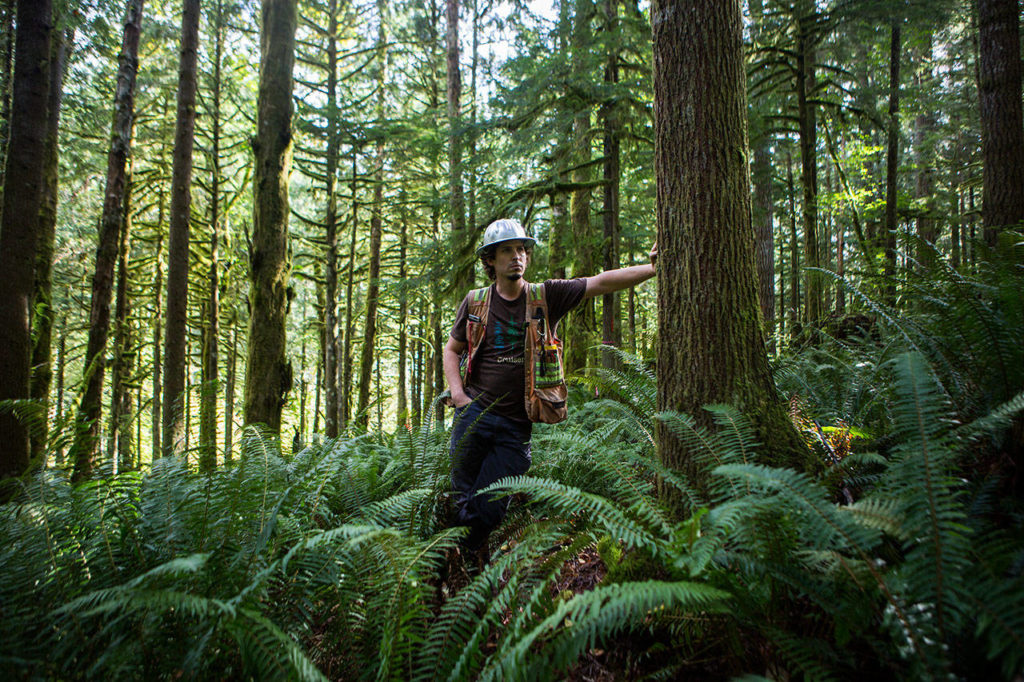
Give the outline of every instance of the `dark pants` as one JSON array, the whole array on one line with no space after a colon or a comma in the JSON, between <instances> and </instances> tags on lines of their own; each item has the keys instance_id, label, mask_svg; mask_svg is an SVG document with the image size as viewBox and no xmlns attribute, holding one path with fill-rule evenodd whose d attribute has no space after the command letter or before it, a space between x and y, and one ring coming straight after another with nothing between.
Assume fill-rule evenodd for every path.
<instances>
[{"instance_id":1,"label":"dark pants","mask_svg":"<svg viewBox=\"0 0 1024 682\"><path fill-rule=\"evenodd\" d=\"M500 524L507 510L508 498L492 499L492 495L476 495L478 491L503 478L525 474L531 464L530 443L532 425L514 422L502 416L487 412L475 402L456 410L451 442L452 482L455 491L456 515L455 524L468 526L471 530L465 542L468 549L475 551L484 544L490 532Z\"/></svg>"}]
</instances>

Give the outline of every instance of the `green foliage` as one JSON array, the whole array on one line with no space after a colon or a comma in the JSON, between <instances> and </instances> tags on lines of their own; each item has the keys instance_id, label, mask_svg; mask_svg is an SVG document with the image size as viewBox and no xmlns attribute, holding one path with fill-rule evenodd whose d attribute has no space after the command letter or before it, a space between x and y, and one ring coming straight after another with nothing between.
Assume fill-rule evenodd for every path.
<instances>
[{"instance_id":1,"label":"green foliage","mask_svg":"<svg viewBox=\"0 0 1024 682\"><path fill-rule=\"evenodd\" d=\"M655 412L654 378L639 361L622 355L622 369L597 372L585 382L606 397L579 406L565 425L536 428L531 475L500 481L483 492L513 498L510 515L492 539L490 562L479 569L456 549L464 530L449 527L447 432L432 427L317 441L289 458L282 457L272 439L250 429L243 434L240 461L209 476L196 474L180 459L159 459L150 470L71 486L63 475L46 468L24 483L20 498L2 508L0 520L0 597L3 609L0 667L28 678L72 678L447 679L563 679L580 660L601 649L616 675L721 678L759 672L812 679L1012 679L1024 670L1024 516L997 476L979 477L969 470L1024 409L1024 397L993 389L980 357L951 363L942 334L955 329L959 306L989 310L989 340L1009 334L1016 318L963 292L983 285L965 280L952 286L952 303L921 302L929 320L892 318L893 335L862 343L843 341L790 361L779 371L781 387L804 398L807 412L829 425L843 421L866 436L822 478L758 463L758 445L746 418L728 406L709 406L713 427L700 427L690 416ZM707 483L699 487L659 463L654 448L655 419L688 444ZM569 580L584 552L600 557L600 569L583 588ZM690 516L682 519L664 499L670 489L687 498ZM838 502L837 478L854 491L853 503ZM995 350L1013 361L1017 350L1005 343Z\"/></svg>"}]
</instances>

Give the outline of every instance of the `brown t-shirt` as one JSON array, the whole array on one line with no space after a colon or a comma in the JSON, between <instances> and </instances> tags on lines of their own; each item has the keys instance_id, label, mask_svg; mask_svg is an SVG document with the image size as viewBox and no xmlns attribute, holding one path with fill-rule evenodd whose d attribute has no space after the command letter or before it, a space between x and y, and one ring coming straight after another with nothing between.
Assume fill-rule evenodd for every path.
<instances>
[{"instance_id":1,"label":"brown t-shirt","mask_svg":"<svg viewBox=\"0 0 1024 682\"><path fill-rule=\"evenodd\" d=\"M490 305L485 336L473 361L472 371L465 388L468 395L493 412L518 422L529 423L524 404L525 379L524 360L525 351L526 287L515 301L505 301L491 284ZM586 278L568 280L555 279L544 281L550 323L557 333L557 323L584 299L586 288ZM461 344L466 342L467 320L469 300L468 294L459 307L450 336Z\"/></svg>"}]
</instances>

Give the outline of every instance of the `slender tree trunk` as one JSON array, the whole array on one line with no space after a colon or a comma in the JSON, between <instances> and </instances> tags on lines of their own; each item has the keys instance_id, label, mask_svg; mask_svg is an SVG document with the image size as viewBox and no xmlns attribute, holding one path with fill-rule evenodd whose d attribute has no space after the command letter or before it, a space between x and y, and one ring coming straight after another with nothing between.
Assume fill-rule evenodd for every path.
<instances>
[{"instance_id":1,"label":"slender tree trunk","mask_svg":"<svg viewBox=\"0 0 1024 682\"><path fill-rule=\"evenodd\" d=\"M74 465L73 480L82 480L91 476L99 435L106 345L108 336L114 267L117 261L127 179L127 167L131 146L134 111L135 84L138 65L138 49L143 1L131 0L124 24L122 48L119 58L114 123L108 159L104 201L92 288L89 335L85 366L84 390L76 420L75 438L70 457Z\"/></svg>"},{"instance_id":2,"label":"slender tree trunk","mask_svg":"<svg viewBox=\"0 0 1024 682\"><path fill-rule=\"evenodd\" d=\"M162 440L165 455L183 455L186 439L185 415L182 411L186 389L186 349L191 195L197 80L199 0L185 0L183 4L177 101L177 116L173 160L169 234L163 393Z\"/></svg>"},{"instance_id":3,"label":"slender tree trunk","mask_svg":"<svg viewBox=\"0 0 1024 682\"><path fill-rule=\"evenodd\" d=\"M792 158L787 153L787 193L789 205L790 281L789 329L791 342L797 342L802 333L800 299L800 254L796 223L795 187L792 169Z\"/></svg>"},{"instance_id":4,"label":"slender tree trunk","mask_svg":"<svg viewBox=\"0 0 1024 682\"><path fill-rule=\"evenodd\" d=\"M594 243L590 222L591 191L588 187L574 190L570 197L570 219L576 255L576 276L590 276L595 273L597 264ZM588 299L574 311L570 318L571 325L567 328L566 358L566 371L570 373L578 371L585 367L589 350L596 342L596 321L594 301ZM581 102L573 121L572 144L572 156L574 167L572 178L574 185L585 186L593 181L591 164L591 106L589 102ZM590 77L587 71L587 56L591 43L591 32L590 23L594 13L594 0L576 0L572 42L572 63L573 79L583 83Z\"/></svg>"},{"instance_id":5,"label":"slender tree trunk","mask_svg":"<svg viewBox=\"0 0 1024 682\"><path fill-rule=\"evenodd\" d=\"M609 100L601 105L600 116L604 125L603 200L603 270L610 270L619 268L619 198L620 164L620 129L619 114L613 100ZM621 341L619 294L611 293L602 296L602 343L607 347L620 347ZM606 86L614 88L619 79L618 52L613 46L607 54L604 79ZM618 31L618 0L605 0L605 19L607 34L614 36ZM603 366L607 368L617 367L616 357L607 351L602 358Z\"/></svg>"},{"instance_id":6,"label":"slender tree trunk","mask_svg":"<svg viewBox=\"0 0 1024 682\"><path fill-rule=\"evenodd\" d=\"M152 386L151 435L152 444L150 460L155 461L162 456L161 438L162 432L162 367L163 315L162 295L163 289L163 273L162 254L165 200L165 193L161 190L159 191L156 253L154 261L154 290L152 342L153 346L152 365L153 369Z\"/></svg>"},{"instance_id":7,"label":"slender tree trunk","mask_svg":"<svg viewBox=\"0 0 1024 682\"><path fill-rule=\"evenodd\" d=\"M922 240L934 246L938 238L937 223L935 219L935 152L933 139L937 123L936 115L927 99L922 105L924 109L916 116L914 124L914 145L917 161L915 196L923 205L923 213L917 219L917 236ZM935 81L931 72L933 41L931 32L927 32L920 54L914 81L922 93L935 90ZM922 244L917 253L917 260L923 267L931 267L934 263L935 249Z\"/></svg>"},{"instance_id":8,"label":"slender tree trunk","mask_svg":"<svg viewBox=\"0 0 1024 682\"><path fill-rule=\"evenodd\" d=\"M897 183L899 136L899 123L898 119L899 107L901 47L901 19L893 19L891 30L890 51L890 74L888 116L886 173L885 233L883 238L885 253L883 272L885 278L884 291L888 301L894 304L896 296L896 244L898 188Z\"/></svg>"},{"instance_id":9,"label":"slender tree trunk","mask_svg":"<svg viewBox=\"0 0 1024 682\"><path fill-rule=\"evenodd\" d=\"M367 292L366 320L362 350L357 413L360 427L367 429L369 422L368 410L374 357L376 352L377 319L379 303L382 234L383 228L383 198L385 151L384 139L382 135L377 142L374 165L374 190L371 219L369 277ZM378 58L379 62L378 81L377 117L380 126L384 126L387 64L386 0L378 0L379 25L378 40Z\"/></svg>"},{"instance_id":10,"label":"slender tree trunk","mask_svg":"<svg viewBox=\"0 0 1024 682\"><path fill-rule=\"evenodd\" d=\"M18 0L18 8L10 135L5 171L5 194L0 221L0 325L0 401L30 399L31 314L39 214L42 206L49 70L51 8L49 0ZM30 444L27 426L11 412L3 411L0 415L0 503L13 491L7 486L6 479L22 475L30 466Z\"/></svg>"},{"instance_id":11,"label":"slender tree trunk","mask_svg":"<svg viewBox=\"0 0 1024 682\"><path fill-rule=\"evenodd\" d=\"M749 178L745 81L742 46L742 18L739 0L695 4L679 0L659 0L652 9L653 21L658 242L660 253L658 285L659 314L658 409L687 412L706 424L709 420L701 411L704 405L723 402L734 404L750 417L769 460L782 465L804 464L805 451L775 391L759 320ZM698 486L704 476L683 444L663 425L658 432L658 457L669 466L685 471Z\"/></svg>"},{"instance_id":12,"label":"slender tree trunk","mask_svg":"<svg viewBox=\"0 0 1024 682\"><path fill-rule=\"evenodd\" d=\"M346 279L346 315L343 341L344 351L339 392L339 429L348 424L351 414L352 403L350 391L354 357L352 346L354 331L353 311L354 307L354 267L355 263L358 222L357 181L357 151L353 150L351 183L352 201L352 228L350 238Z\"/></svg>"},{"instance_id":13,"label":"slender tree trunk","mask_svg":"<svg viewBox=\"0 0 1024 682\"><path fill-rule=\"evenodd\" d=\"M467 234L465 220L465 206L462 182L461 101L461 84L459 40L459 0L446 0L446 19L447 23L446 40L447 104L449 155L449 207L451 219L452 253L456 254L455 291L465 291L471 284L472 267L467 267L464 261L469 261L473 249Z\"/></svg>"},{"instance_id":14,"label":"slender tree trunk","mask_svg":"<svg viewBox=\"0 0 1024 682\"><path fill-rule=\"evenodd\" d=\"M132 222L132 196L133 190L132 163L129 159L122 215L122 223L119 238L114 324L113 361L111 371L111 409L107 452L118 473L133 469L131 442L132 396L129 386L134 367L132 330L130 325L131 301L128 276Z\"/></svg>"},{"instance_id":15,"label":"slender tree trunk","mask_svg":"<svg viewBox=\"0 0 1024 682\"><path fill-rule=\"evenodd\" d=\"M399 278L398 361L397 404L396 411L398 428L409 426L409 420L407 396L408 391L407 370L408 336L408 319L409 309L408 302L406 265L408 242L408 215L405 195L403 191L399 203L401 212L400 221L399 264Z\"/></svg>"},{"instance_id":16,"label":"slender tree trunk","mask_svg":"<svg viewBox=\"0 0 1024 682\"><path fill-rule=\"evenodd\" d=\"M774 251L774 221L772 191L772 170L769 146L766 141L761 141L754 151L753 176L754 195L753 200L753 210L758 280L758 295L762 319L771 345L774 334L775 318L774 303L775 299L774 290L775 272Z\"/></svg>"},{"instance_id":17,"label":"slender tree trunk","mask_svg":"<svg viewBox=\"0 0 1024 682\"><path fill-rule=\"evenodd\" d=\"M339 422L337 305L337 266L338 256L337 223L337 179L339 155L337 89L337 0L330 0L328 24L327 124L326 171L327 208L325 220L327 255L325 293L325 326L323 340L323 357L325 397L325 435L330 438L337 437Z\"/></svg>"},{"instance_id":18,"label":"slender tree trunk","mask_svg":"<svg viewBox=\"0 0 1024 682\"><path fill-rule=\"evenodd\" d=\"M214 68L211 98L212 132L210 159L211 174L210 183L210 256L208 286L207 309L203 327L203 371L202 394L200 409L200 470L210 474L217 466L217 397L219 390L220 287L220 274L219 251L221 215L220 192L221 178L220 155L221 131L221 76L222 72L224 19L222 0L217 0L215 12L216 22L214 29Z\"/></svg>"},{"instance_id":19,"label":"slender tree trunk","mask_svg":"<svg viewBox=\"0 0 1024 682\"><path fill-rule=\"evenodd\" d=\"M66 340L68 327L67 320L67 313L62 314L61 327L61 332L58 339L57 364L56 374L57 378L56 396L55 397L56 406L54 422L58 425L63 426L64 418L64 397L66 354ZM54 458L57 466L64 466L64 448L61 440L55 446ZM69 297L65 295L65 300Z\"/></svg>"},{"instance_id":20,"label":"slender tree trunk","mask_svg":"<svg viewBox=\"0 0 1024 682\"><path fill-rule=\"evenodd\" d=\"M49 396L52 380L52 333L54 313L52 303L52 272L57 218L59 155L58 133L63 94L63 85L70 48L73 43L73 30L59 31L51 35L47 129L39 229L36 253L32 354L31 364L32 370L30 392L31 398L37 401L45 418L41 419L37 430L31 435L31 460L42 463L49 432Z\"/></svg>"},{"instance_id":21,"label":"slender tree trunk","mask_svg":"<svg viewBox=\"0 0 1024 682\"><path fill-rule=\"evenodd\" d=\"M1021 56L1020 45L1020 13L1018 0L978 0L979 48L979 92L984 170L982 205L985 241L991 246L996 246L1000 232L1011 226L1018 226L1024 219L1024 115L1022 111Z\"/></svg>"},{"instance_id":22,"label":"slender tree trunk","mask_svg":"<svg viewBox=\"0 0 1024 682\"><path fill-rule=\"evenodd\" d=\"M280 434L282 408L292 383L292 371L285 354L289 272L288 243L288 176L291 164L292 75L296 25L296 0L262 0L261 64L257 137L254 143L256 158L254 197L255 213L252 253L250 259L251 281L251 308L245 398L245 422L265 424L270 431Z\"/></svg>"},{"instance_id":23,"label":"slender tree trunk","mask_svg":"<svg viewBox=\"0 0 1024 682\"><path fill-rule=\"evenodd\" d=\"M15 24L16 4L15 0L1 0L0 5L0 201L2 201L6 166L6 158L9 141L15 41Z\"/></svg>"},{"instance_id":24,"label":"slender tree trunk","mask_svg":"<svg viewBox=\"0 0 1024 682\"><path fill-rule=\"evenodd\" d=\"M775 273L774 250L774 217L773 212L771 147L772 136L762 107L752 108L750 113L751 127L751 144L753 148L753 161L751 170L753 189L752 219L755 232L756 255L758 278L758 293L761 311L770 347L774 346L775 324L775 307L774 287ZM754 41L760 43L763 23L763 4L761 0L750 0L748 4L751 18Z\"/></svg>"},{"instance_id":25,"label":"slender tree trunk","mask_svg":"<svg viewBox=\"0 0 1024 682\"><path fill-rule=\"evenodd\" d=\"M232 318L231 322L232 338L228 360L224 402L225 423L224 448L224 459L225 463L231 462L233 457L234 412L235 408L235 388L236 384L239 337L238 329L239 327L237 310L232 309Z\"/></svg>"},{"instance_id":26,"label":"slender tree trunk","mask_svg":"<svg viewBox=\"0 0 1024 682\"><path fill-rule=\"evenodd\" d=\"M818 221L817 137L816 105L810 100L816 87L814 43L810 35L811 16L808 10L799 19L797 58L797 86L803 195L804 263L807 268L819 268ZM822 315L822 282L820 274L809 269L804 276L804 320L812 327L820 322Z\"/></svg>"}]
</instances>

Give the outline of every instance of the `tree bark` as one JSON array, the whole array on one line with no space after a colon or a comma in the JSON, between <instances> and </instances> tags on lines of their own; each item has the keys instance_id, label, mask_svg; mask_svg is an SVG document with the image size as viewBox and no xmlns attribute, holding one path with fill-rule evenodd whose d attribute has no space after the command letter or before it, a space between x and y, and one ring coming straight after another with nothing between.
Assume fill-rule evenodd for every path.
<instances>
[{"instance_id":1,"label":"tree bark","mask_svg":"<svg viewBox=\"0 0 1024 682\"><path fill-rule=\"evenodd\" d=\"M978 0L979 46L979 93L984 169L982 205L985 241L991 246L996 246L1001 231L1024 222L1024 115L1022 111L1021 57L1019 31L1020 16L1018 0Z\"/></svg>"},{"instance_id":2,"label":"tree bark","mask_svg":"<svg viewBox=\"0 0 1024 682\"><path fill-rule=\"evenodd\" d=\"M247 424L261 423L274 433L280 434L281 412L292 383L292 369L286 358L286 339L285 326L288 307L288 284L290 265L288 255L288 176L291 164L292 137L291 133L293 70L296 23L296 0L262 0L261 62L257 136L254 142L256 157L254 197L255 212L252 252L250 257L251 305L245 399L245 420Z\"/></svg>"},{"instance_id":3,"label":"tree bark","mask_svg":"<svg viewBox=\"0 0 1024 682\"><path fill-rule=\"evenodd\" d=\"M732 403L750 417L768 461L783 465L803 465L805 452L776 392L767 358L757 296L748 158L745 82L742 47L742 19L739 0L696 4L678 0L659 0L652 9L654 49L655 158L659 257L658 297L659 303L658 408L692 414L700 423L709 423L701 408L712 403ZM690 453L664 426L659 427L658 453L664 464L687 473L698 487L704 477Z\"/></svg>"},{"instance_id":4,"label":"tree bark","mask_svg":"<svg viewBox=\"0 0 1024 682\"><path fill-rule=\"evenodd\" d=\"M51 8L49 0L18 0L18 9L10 134L5 174L5 194L0 221L0 325L0 400L23 400L30 399L31 315L38 222L41 205L46 131L46 110L48 94ZM0 501L5 500L10 491L5 482L8 478L19 476L28 469L30 461L30 443L26 426L14 413L4 410L0 416Z\"/></svg>"},{"instance_id":5,"label":"tree bark","mask_svg":"<svg viewBox=\"0 0 1024 682\"><path fill-rule=\"evenodd\" d=\"M153 370L152 383L151 430L151 460L155 461L162 456L161 436L162 432L162 368L163 312L162 298L163 288L163 271L162 255L165 201L165 194L161 188L158 200L158 219L156 229L156 251L154 261L154 289L152 343L152 364Z\"/></svg>"},{"instance_id":6,"label":"tree bark","mask_svg":"<svg viewBox=\"0 0 1024 682\"><path fill-rule=\"evenodd\" d=\"M99 435L106 345L108 336L114 268L118 258L119 238L122 225L127 176L126 170L131 149L134 108L135 83L138 66L138 49L143 1L133 0L129 4L124 26L117 81L114 122L108 160L104 201L92 288L89 335L84 374L85 387L76 419L75 438L70 457L74 465L72 480L79 481L91 476Z\"/></svg>"},{"instance_id":7,"label":"tree bark","mask_svg":"<svg viewBox=\"0 0 1024 682\"><path fill-rule=\"evenodd\" d=\"M52 273L57 215L59 164L58 131L63 95L63 85L70 48L73 43L73 30L55 32L51 36L47 132L45 146L41 207L35 269L32 366L30 394L32 399L37 401L45 418L41 420L36 431L30 435L32 461L42 463L49 432L49 396L52 379L52 333L54 313L52 303Z\"/></svg>"}]
</instances>

